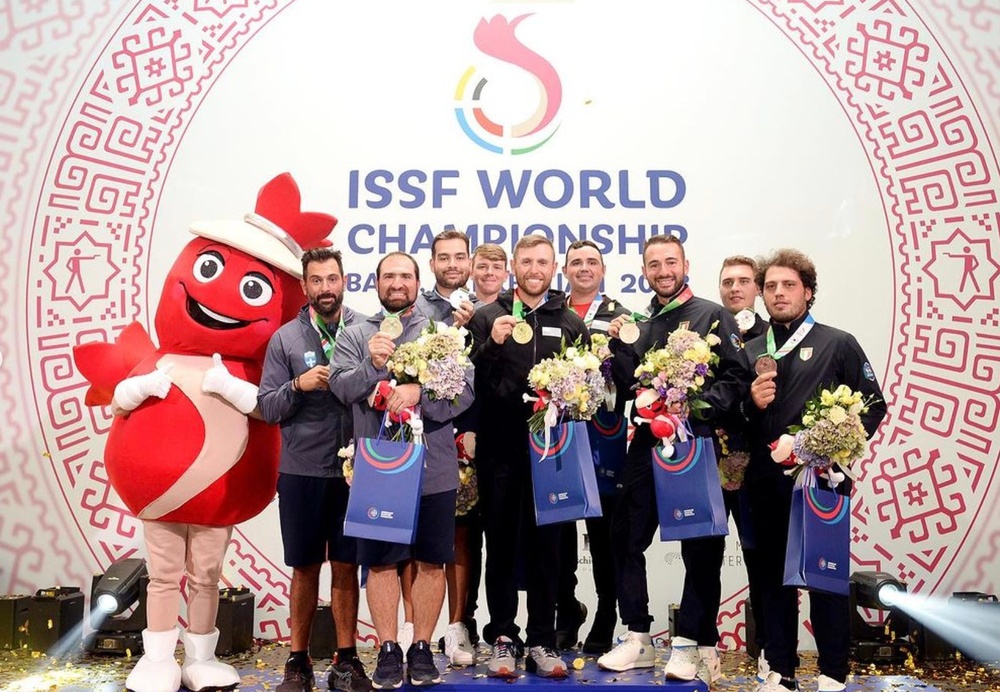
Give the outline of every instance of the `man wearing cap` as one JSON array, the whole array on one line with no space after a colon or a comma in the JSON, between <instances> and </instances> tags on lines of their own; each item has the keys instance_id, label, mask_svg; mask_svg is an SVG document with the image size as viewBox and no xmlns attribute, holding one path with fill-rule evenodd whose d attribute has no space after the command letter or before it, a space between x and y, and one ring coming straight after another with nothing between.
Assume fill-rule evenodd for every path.
<instances>
[{"instance_id":1,"label":"man wearing cap","mask_svg":"<svg viewBox=\"0 0 1000 692\"><path fill-rule=\"evenodd\" d=\"M412 584L414 641L405 653L407 673L411 685L439 684L441 678L428 643L441 610L445 587L444 565L454 558L455 511L458 470L453 420L473 402L473 372L467 370L465 388L456 400L431 400L417 384L398 384L387 398L386 411L395 415L419 405L423 426L425 464L415 541L408 545L365 539L358 539L359 562L368 567L367 598L375 629L381 642L372 683L378 689L397 689L403 681L403 652L398 643L397 619L401 589L399 567L412 560L415 574ZM368 398L379 383L390 379L387 363L398 344L416 340L431 322L414 308L419 285L419 267L412 256L397 251L381 258L376 270L381 313L346 329L338 340L331 367L330 389L341 402L352 407L354 439L379 437L385 419L384 412L373 407Z\"/></svg>"},{"instance_id":2,"label":"man wearing cap","mask_svg":"<svg viewBox=\"0 0 1000 692\"><path fill-rule=\"evenodd\" d=\"M367 319L343 304L344 285L341 252L326 247L309 250L302 257L302 289L308 299L296 318L274 333L268 345L258 399L259 410L264 421L281 426L282 446L277 488L279 515L285 563L292 568L290 607L291 653L285 665L284 679L277 692L298 692L312 689L314 676L309 651L309 640L318 597L320 572L324 562L331 562L331 607L338 643L335 662L328 679L328 688L354 692L365 692L371 685L358 658L355 641L359 598L356 539L342 535L349 490L337 452L348 445L353 433L350 409L330 394L328 386L329 364L337 339L346 327Z\"/></svg>"}]
</instances>

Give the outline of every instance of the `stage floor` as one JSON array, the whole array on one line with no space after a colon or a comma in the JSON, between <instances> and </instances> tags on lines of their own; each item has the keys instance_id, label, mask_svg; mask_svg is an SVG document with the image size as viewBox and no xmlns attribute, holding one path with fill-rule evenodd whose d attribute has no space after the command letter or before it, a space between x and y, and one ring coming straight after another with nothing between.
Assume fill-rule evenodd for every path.
<instances>
[{"instance_id":1,"label":"stage floor","mask_svg":"<svg viewBox=\"0 0 1000 692\"><path fill-rule=\"evenodd\" d=\"M132 662L123 658L80 655L61 660L19 652L0 652L0 690L19 692L48 690L54 692L121 692ZM658 685L665 692L684 692L707 689L703 683L666 682L661 674L668 650L659 651L656 668L624 673L614 673L598 670L594 658L588 657L582 670L572 670L573 653L564 657L572 669L567 680L548 681L523 673L511 682L486 678L485 662L487 650L482 648L478 667L447 670L443 657L438 657L438 664L445 672L445 686L438 689L459 692L479 692L505 685L517 686L522 692L530 692L530 688L545 688L543 692L553 692L555 687L574 687L581 686L611 688L608 692L635 692ZM855 672L848 684L849 692L955 692L962 690L1000 690L1000 671L971 662L953 663L907 671L903 666L875 668L855 665ZM272 692L281 681L287 647L271 643L262 643L257 650L225 659L241 671L241 691ZM744 653L722 652L724 677L713 686L714 692L752 692L756 686L752 663ZM815 691L815 656L806 653L800 671L801 692ZM329 660L315 661L316 689L325 690ZM374 654L369 649L361 654L366 666L371 671Z\"/></svg>"}]
</instances>

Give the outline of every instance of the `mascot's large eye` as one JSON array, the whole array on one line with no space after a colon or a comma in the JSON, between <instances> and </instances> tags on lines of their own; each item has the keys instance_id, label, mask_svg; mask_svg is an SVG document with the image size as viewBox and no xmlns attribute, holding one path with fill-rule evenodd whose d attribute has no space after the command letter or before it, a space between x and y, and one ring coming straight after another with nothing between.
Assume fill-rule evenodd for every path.
<instances>
[{"instance_id":1,"label":"mascot's large eye","mask_svg":"<svg viewBox=\"0 0 1000 692\"><path fill-rule=\"evenodd\" d=\"M240 293L241 297L247 304L257 307L267 304L273 296L274 292L272 285L264 275L257 272L250 272L241 279L240 288Z\"/></svg>"},{"instance_id":2,"label":"mascot's large eye","mask_svg":"<svg viewBox=\"0 0 1000 692\"><path fill-rule=\"evenodd\" d=\"M208 251L197 256L192 273L198 282L207 283L214 280L220 276L224 267L225 263L221 254L215 251Z\"/></svg>"}]
</instances>

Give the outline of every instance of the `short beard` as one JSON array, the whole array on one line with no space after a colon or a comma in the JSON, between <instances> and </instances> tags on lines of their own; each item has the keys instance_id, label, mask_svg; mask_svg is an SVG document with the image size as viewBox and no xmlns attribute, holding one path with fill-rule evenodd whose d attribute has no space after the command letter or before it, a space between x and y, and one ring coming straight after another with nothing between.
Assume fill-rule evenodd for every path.
<instances>
[{"instance_id":1,"label":"short beard","mask_svg":"<svg viewBox=\"0 0 1000 692\"><path fill-rule=\"evenodd\" d=\"M333 295L334 301L332 306L329 310L325 310L320 303L322 296L318 296L314 299L310 300L310 304L318 315L319 314L322 318L327 319L331 318L337 315L341 308L343 299L343 295L339 296Z\"/></svg>"},{"instance_id":2,"label":"short beard","mask_svg":"<svg viewBox=\"0 0 1000 692\"><path fill-rule=\"evenodd\" d=\"M380 303L385 312L390 313L398 313L406 310L413 305L413 302L406 299L396 299L402 301L402 305L390 305L387 301L380 298Z\"/></svg>"}]
</instances>

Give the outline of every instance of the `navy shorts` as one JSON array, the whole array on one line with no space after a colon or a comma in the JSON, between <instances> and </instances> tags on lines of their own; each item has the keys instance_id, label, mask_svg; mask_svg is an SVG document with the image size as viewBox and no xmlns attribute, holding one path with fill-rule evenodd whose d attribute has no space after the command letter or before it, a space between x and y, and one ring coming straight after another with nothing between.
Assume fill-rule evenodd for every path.
<instances>
[{"instance_id":1,"label":"navy shorts","mask_svg":"<svg viewBox=\"0 0 1000 692\"><path fill-rule=\"evenodd\" d=\"M357 565L357 539L343 534L349 487L343 478L327 477L315 477L285 474L279 474L277 486L280 524L285 564L290 567L304 567L331 561Z\"/></svg>"},{"instance_id":2,"label":"navy shorts","mask_svg":"<svg viewBox=\"0 0 1000 692\"><path fill-rule=\"evenodd\" d=\"M382 566L401 563L411 559L430 564L444 565L454 560L455 551L454 546L455 524L456 490L421 496L416 534L414 544L402 544L366 539L358 539L358 563L367 566Z\"/></svg>"}]
</instances>

